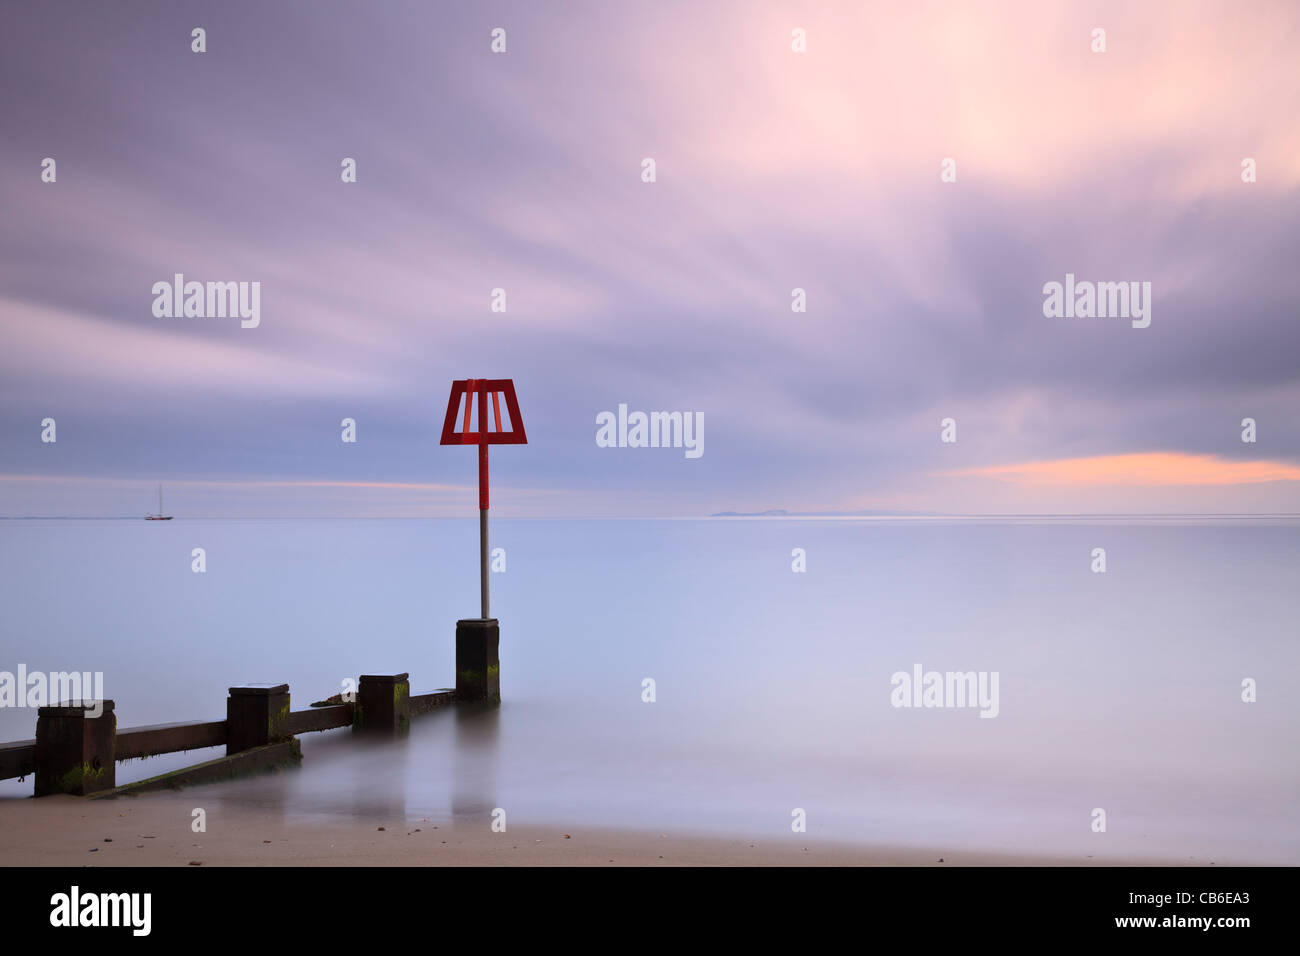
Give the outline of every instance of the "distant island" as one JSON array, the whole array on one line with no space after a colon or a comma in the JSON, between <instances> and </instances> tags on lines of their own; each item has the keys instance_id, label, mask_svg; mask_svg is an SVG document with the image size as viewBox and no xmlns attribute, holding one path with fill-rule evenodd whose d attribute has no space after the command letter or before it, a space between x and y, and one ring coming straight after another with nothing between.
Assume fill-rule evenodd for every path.
<instances>
[{"instance_id":1,"label":"distant island","mask_svg":"<svg viewBox=\"0 0 1300 956\"><path fill-rule=\"evenodd\" d=\"M785 509L771 509L758 512L742 512L726 511L710 514L708 517L857 517L902 516L906 517L927 516L940 516L944 513L936 512L873 510L855 511L791 512Z\"/></svg>"}]
</instances>

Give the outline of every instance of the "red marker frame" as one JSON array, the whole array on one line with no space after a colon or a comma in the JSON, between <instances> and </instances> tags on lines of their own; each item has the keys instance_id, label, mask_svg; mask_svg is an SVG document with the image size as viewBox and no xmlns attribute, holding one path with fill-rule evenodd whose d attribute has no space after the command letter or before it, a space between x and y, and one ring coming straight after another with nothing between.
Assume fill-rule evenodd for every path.
<instances>
[{"instance_id":1,"label":"red marker frame","mask_svg":"<svg viewBox=\"0 0 1300 956\"><path fill-rule=\"evenodd\" d=\"M487 516L489 504L488 446L494 444L527 444L527 439L512 379L467 379L453 381L440 442L444 445L478 445L478 473L480 524L480 558L482 619L489 619L488 566L488 531ZM501 409L501 397L505 400L510 430L504 430ZM455 430L463 397L464 407L461 431ZM471 432L471 424L476 419L477 428ZM489 415L489 395L493 415ZM477 415L472 414L477 403Z\"/></svg>"}]
</instances>

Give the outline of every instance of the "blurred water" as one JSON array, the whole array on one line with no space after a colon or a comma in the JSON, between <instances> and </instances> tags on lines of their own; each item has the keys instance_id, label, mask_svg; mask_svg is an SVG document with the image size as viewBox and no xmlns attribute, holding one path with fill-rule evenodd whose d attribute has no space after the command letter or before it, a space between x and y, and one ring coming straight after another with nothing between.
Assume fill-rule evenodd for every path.
<instances>
[{"instance_id":1,"label":"blurred water","mask_svg":"<svg viewBox=\"0 0 1300 956\"><path fill-rule=\"evenodd\" d=\"M493 546L506 548L507 572L493 575L493 614L501 619L502 707L492 710L450 709L416 720L410 739L395 745L360 744L345 730L305 737L303 770L204 790L205 807L251 802L306 820L337 815L471 821L503 806L511 824L542 822L1027 851L1292 863L1300 862L1298 731L1300 523L1292 520L1012 521L721 520L495 520ZM298 710L359 673L408 670L416 693L453 683L455 619L477 615L477 529L475 520L177 520L171 521L0 521L0 670L102 670L121 726L223 717L226 687L249 681L288 681ZM891 674L918 664L935 671L999 671L1000 715L982 720L976 710L896 709L890 705ZM118 765L119 783L209 757L199 752ZM0 708L0 741L33 736L35 712ZM30 795L31 779L0 783L0 796ZM791 810L807 810L808 837L790 833ZM1090 572L1092 548L1107 548L1108 573ZM808 573L791 573L792 548L806 548ZM1240 701L1244 677L1259 681L1258 703ZM1092 808L1107 810L1107 833L1090 832ZM206 548L207 573L190 572L193 547ZM657 702L642 703L642 681L656 680Z\"/></svg>"}]
</instances>

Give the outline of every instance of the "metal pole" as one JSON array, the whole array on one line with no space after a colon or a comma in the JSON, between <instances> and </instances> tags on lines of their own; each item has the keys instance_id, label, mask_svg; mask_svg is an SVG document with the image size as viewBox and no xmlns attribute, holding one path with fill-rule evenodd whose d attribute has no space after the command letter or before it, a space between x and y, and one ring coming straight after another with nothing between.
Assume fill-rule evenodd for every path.
<instances>
[{"instance_id":1,"label":"metal pole","mask_svg":"<svg viewBox=\"0 0 1300 956\"><path fill-rule=\"evenodd\" d=\"M489 572L488 517L489 498L488 447L487 441L488 431L487 397L486 390L478 391L478 423L480 439L479 449L480 546L481 606L481 615L484 620L489 619L489 591L488 576Z\"/></svg>"},{"instance_id":2,"label":"metal pole","mask_svg":"<svg viewBox=\"0 0 1300 956\"><path fill-rule=\"evenodd\" d=\"M489 551L488 542L488 509L480 508L480 553L481 591L481 617L486 620L490 617L489 611L488 558Z\"/></svg>"}]
</instances>

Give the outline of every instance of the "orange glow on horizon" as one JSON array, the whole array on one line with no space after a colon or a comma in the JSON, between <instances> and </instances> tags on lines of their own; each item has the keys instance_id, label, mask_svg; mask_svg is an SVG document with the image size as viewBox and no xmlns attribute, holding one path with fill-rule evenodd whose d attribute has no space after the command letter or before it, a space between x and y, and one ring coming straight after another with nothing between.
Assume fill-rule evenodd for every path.
<instances>
[{"instance_id":1,"label":"orange glow on horizon","mask_svg":"<svg viewBox=\"0 0 1300 956\"><path fill-rule=\"evenodd\" d=\"M1233 461L1210 455L1196 455L1172 452L1148 452L1022 463L942 472L942 476L973 476L997 478L1019 484L1052 485L1115 485L1148 486L1253 484L1280 481L1300 481L1300 466L1278 461Z\"/></svg>"}]
</instances>

